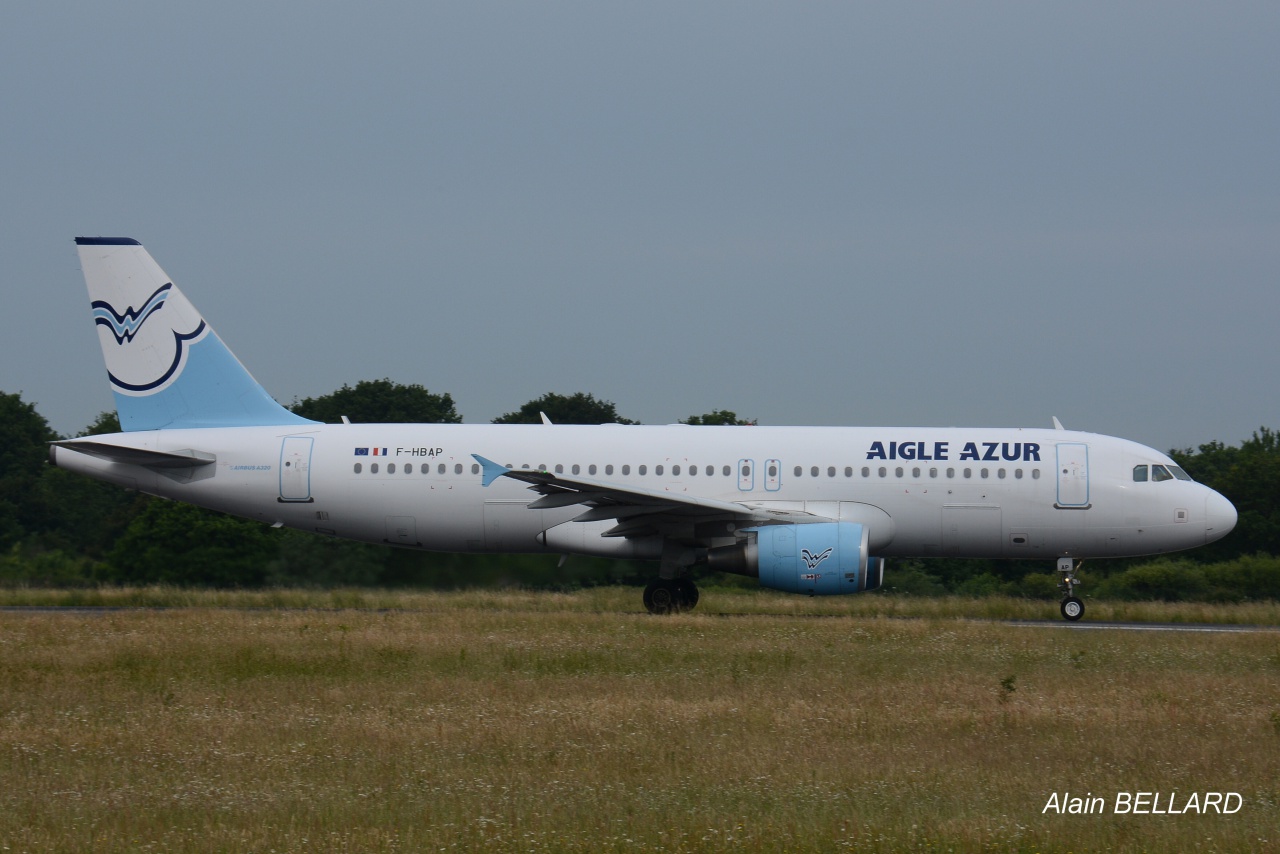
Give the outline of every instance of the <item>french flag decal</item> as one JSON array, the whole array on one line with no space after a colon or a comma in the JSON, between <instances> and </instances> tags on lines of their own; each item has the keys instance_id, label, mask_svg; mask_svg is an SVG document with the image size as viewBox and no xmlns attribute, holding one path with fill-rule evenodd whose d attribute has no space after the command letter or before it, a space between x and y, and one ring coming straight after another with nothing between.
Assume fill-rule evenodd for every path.
<instances>
[{"instance_id":1,"label":"french flag decal","mask_svg":"<svg viewBox=\"0 0 1280 854\"><path fill-rule=\"evenodd\" d=\"M386 448L372 448L372 456L387 456L388 452Z\"/></svg>"}]
</instances>

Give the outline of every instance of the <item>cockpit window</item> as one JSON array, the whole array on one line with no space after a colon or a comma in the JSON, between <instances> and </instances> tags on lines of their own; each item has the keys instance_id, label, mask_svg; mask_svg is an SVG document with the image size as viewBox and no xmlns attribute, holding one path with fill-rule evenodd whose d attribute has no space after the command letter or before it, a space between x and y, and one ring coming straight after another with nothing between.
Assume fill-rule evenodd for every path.
<instances>
[{"instance_id":1,"label":"cockpit window","mask_svg":"<svg viewBox=\"0 0 1280 854\"><path fill-rule=\"evenodd\" d=\"M1175 479L1193 482L1193 478L1181 468L1175 465L1135 465L1133 472L1133 482L1146 482L1150 480L1154 482L1160 482Z\"/></svg>"}]
</instances>

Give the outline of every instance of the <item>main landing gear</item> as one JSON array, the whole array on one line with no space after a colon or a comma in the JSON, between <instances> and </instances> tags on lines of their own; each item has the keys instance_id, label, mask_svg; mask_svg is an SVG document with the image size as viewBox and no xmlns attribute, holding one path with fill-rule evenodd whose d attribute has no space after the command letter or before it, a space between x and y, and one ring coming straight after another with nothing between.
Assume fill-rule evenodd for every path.
<instances>
[{"instance_id":1,"label":"main landing gear","mask_svg":"<svg viewBox=\"0 0 1280 854\"><path fill-rule=\"evenodd\" d=\"M697 605L699 598L698 588L688 576L689 569L698 560L698 552L693 548L667 539L664 543L659 569L659 577L648 584L643 595L644 606L651 614L668 614L691 610Z\"/></svg>"},{"instance_id":2,"label":"main landing gear","mask_svg":"<svg viewBox=\"0 0 1280 854\"><path fill-rule=\"evenodd\" d=\"M643 599L645 606L651 614L667 614L690 610L696 606L699 600L698 588L690 579L683 577L669 579L658 578L649 583L645 589Z\"/></svg>"},{"instance_id":3,"label":"main landing gear","mask_svg":"<svg viewBox=\"0 0 1280 854\"><path fill-rule=\"evenodd\" d=\"M1084 605L1080 598L1074 596L1074 586L1080 583L1074 574L1077 567L1071 557L1063 557L1058 559L1057 570L1062 575L1057 587L1065 594L1060 604L1060 610L1064 619L1074 622L1080 620L1084 613Z\"/></svg>"}]
</instances>

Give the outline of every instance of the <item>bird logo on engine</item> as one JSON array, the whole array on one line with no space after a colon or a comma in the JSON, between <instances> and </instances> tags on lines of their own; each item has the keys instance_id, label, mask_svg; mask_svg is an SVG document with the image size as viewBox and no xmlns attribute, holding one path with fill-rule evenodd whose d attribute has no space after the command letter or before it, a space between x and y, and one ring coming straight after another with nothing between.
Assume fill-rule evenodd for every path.
<instances>
[{"instance_id":1,"label":"bird logo on engine","mask_svg":"<svg viewBox=\"0 0 1280 854\"><path fill-rule=\"evenodd\" d=\"M825 550L816 554L807 549L802 549L801 556L809 570L814 570L832 554L833 549L829 547Z\"/></svg>"}]
</instances>

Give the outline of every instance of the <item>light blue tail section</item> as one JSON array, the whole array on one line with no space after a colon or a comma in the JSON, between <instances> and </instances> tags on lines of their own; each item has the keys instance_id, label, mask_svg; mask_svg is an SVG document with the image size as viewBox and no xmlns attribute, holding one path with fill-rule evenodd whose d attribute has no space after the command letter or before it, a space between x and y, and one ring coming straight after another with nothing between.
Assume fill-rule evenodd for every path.
<instances>
[{"instance_id":1,"label":"light blue tail section","mask_svg":"<svg viewBox=\"0 0 1280 854\"><path fill-rule=\"evenodd\" d=\"M274 400L254 379L212 330L187 347L180 374L166 387L149 394L135 396L113 389L119 420L124 431L205 427L290 425L304 425L317 423L290 412Z\"/></svg>"},{"instance_id":2,"label":"light blue tail section","mask_svg":"<svg viewBox=\"0 0 1280 854\"><path fill-rule=\"evenodd\" d=\"M76 238L78 249L121 426L126 431L207 427L295 425L316 424L284 409L259 385L140 244L129 238Z\"/></svg>"}]
</instances>

